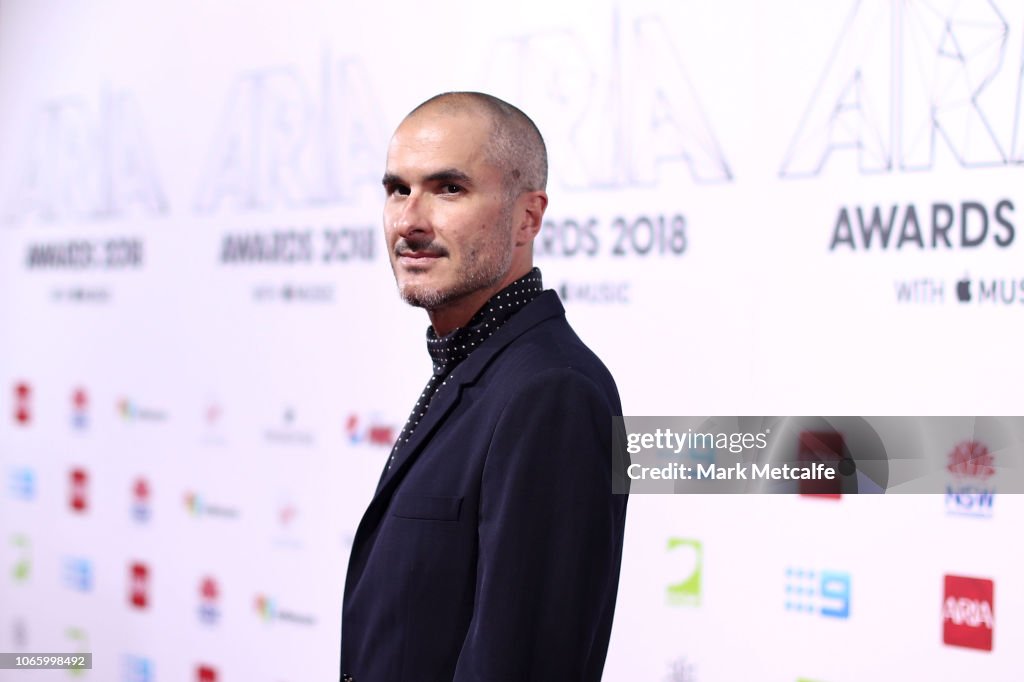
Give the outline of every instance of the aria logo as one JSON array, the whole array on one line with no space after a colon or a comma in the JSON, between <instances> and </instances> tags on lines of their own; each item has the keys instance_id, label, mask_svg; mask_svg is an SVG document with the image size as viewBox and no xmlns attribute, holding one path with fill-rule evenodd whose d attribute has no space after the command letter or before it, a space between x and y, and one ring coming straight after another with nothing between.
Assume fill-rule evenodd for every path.
<instances>
[{"instance_id":1,"label":"aria logo","mask_svg":"<svg viewBox=\"0 0 1024 682\"><path fill-rule=\"evenodd\" d=\"M199 664L196 668L195 682L218 682L218 672L216 668L212 666L204 664Z\"/></svg>"},{"instance_id":2,"label":"aria logo","mask_svg":"<svg viewBox=\"0 0 1024 682\"><path fill-rule=\"evenodd\" d=\"M144 523L150 520L152 511L151 498L151 488L147 479L143 477L138 477L134 482L132 486L132 500L131 511L132 517L136 522Z\"/></svg>"},{"instance_id":3,"label":"aria logo","mask_svg":"<svg viewBox=\"0 0 1024 682\"><path fill-rule=\"evenodd\" d=\"M670 606L700 606L702 593L703 549L701 541L693 539L679 538L669 538L667 548L670 554L669 560L673 567L673 571L681 580L669 585L666 590L667 601Z\"/></svg>"},{"instance_id":4,"label":"aria logo","mask_svg":"<svg viewBox=\"0 0 1024 682\"><path fill-rule=\"evenodd\" d=\"M365 444L382 447L389 448L394 444L396 436L396 430L393 425L384 423L375 416L366 419L353 412L346 421L345 431L350 443L354 445Z\"/></svg>"},{"instance_id":5,"label":"aria logo","mask_svg":"<svg viewBox=\"0 0 1024 682\"><path fill-rule=\"evenodd\" d=\"M72 404L71 421L73 427L78 430L85 430L88 426L88 419L89 415L88 410L89 401L87 391L83 388L78 388L73 391L71 400Z\"/></svg>"},{"instance_id":6,"label":"aria logo","mask_svg":"<svg viewBox=\"0 0 1024 682\"><path fill-rule=\"evenodd\" d=\"M994 486L988 484L988 480L996 473L994 456L985 444L975 440L960 442L949 454L947 468L952 481L946 487L945 506L947 513L975 517L991 517L993 513L993 503L996 492Z\"/></svg>"},{"instance_id":7,"label":"aria logo","mask_svg":"<svg viewBox=\"0 0 1024 682\"><path fill-rule=\"evenodd\" d=\"M129 565L128 586L128 599L130 606L140 610L147 609L150 605L150 596L151 574L148 564L140 562L135 562Z\"/></svg>"},{"instance_id":8,"label":"aria logo","mask_svg":"<svg viewBox=\"0 0 1024 682\"><path fill-rule=\"evenodd\" d=\"M994 580L951 575L945 575L944 580L943 625L943 641L946 645L970 648L987 651L993 650L994 615Z\"/></svg>"},{"instance_id":9,"label":"aria logo","mask_svg":"<svg viewBox=\"0 0 1024 682\"><path fill-rule=\"evenodd\" d=\"M69 504L72 511L76 513L83 513L87 511L89 506L89 498L88 494L89 478L87 470L80 468L74 468L69 473Z\"/></svg>"},{"instance_id":10,"label":"aria logo","mask_svg":"<svg viewBox=\"0 0 1024 682\"><path fill-rule=\"evenodd\" d=\"M635 13L627 2L611 14L607 32L595 42L577 27L539 31L502 40L493 46L486 80L492 90L509 92L516 102L548 124L548 138L565 142L551 146L552 168L560 169L559 181L568 189L587 190L656 186L688 170L695 182L730 182L733 176L680 53L687 45L662 16ZM525 76L535 73L548 74L544 80ZM551 87L551 83L572 84L568 87Z\"/></svg>"},{"instance_id":11,"label":"aria logo","mask_svg":"<svg viewBox=\"0 0 1024 682\"><path fill-rule=\"evenodd\" d=\"M844 154L865 174L930 170L941 153L951 154L962 168L1003 166L1024 161L1024 131L1020 128L1024 83L1019 77L1021 62L1014 63L1007 49L1011 30L995 2L906 3L883 0L857 0L791 143L781 170L782 178L819 176L833 153Z\"/></svg>"},{"instance_id":12,"label":"aria logo","mask_svg":"<svg viewBox=\"0 0 1024 682\"><path fill-rule=\"evenodd\" d=\"M849 573L836 571L817 571L791 567L785 570L785 609L790 612L821 615L820 616L847 620L850 616L851 594L851 577Z\"/></svg>"},{"instance_id":13,"label":"aria logo","mask_svg":"<svg viewBox=\"0 0 1024 682\"><path fill-rule=\"evenodd\" d=\"M32 390L30 385L26 382L19 382L14 385L14 405L13 416L15 423L21 426L28 426L32 418Z\"/></svg>"},{"instance_id":14,"label":"aria logo","mask_svg":"<svg viewBox=\"0 0 1024 682\"><path fill-rule=\"evenodd\" d=\"M61 98L42 102L34 115L29 134L25 135L10 203L6 206L7 220L13 222L33 218L39 221L117 219L136 209L147 215L158 215L166 212L167 204L157 176L152 150L146 138L139 106L130 92L106 90L101 93L98 101L82 96Z\"/></svg>"},{"instance_id":15,"label":"aria logo","mask_svg":"<svg viewBox=\"0 0 1024 682\"><path fill-rule=\"evenodd\" d=\"M198 612L200 621L208 625L212 625L216 624L220 617L219 600L219 587L217 582L213 577L207 576L201 580L199 589L200 597L200 604Z\"/></svg>"}]
</instances>

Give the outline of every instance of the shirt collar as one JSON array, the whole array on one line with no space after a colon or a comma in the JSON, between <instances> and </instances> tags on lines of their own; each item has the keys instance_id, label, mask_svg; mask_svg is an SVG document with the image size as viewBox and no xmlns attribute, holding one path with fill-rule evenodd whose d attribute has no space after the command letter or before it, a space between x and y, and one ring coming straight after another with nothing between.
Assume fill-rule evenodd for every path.
<instances>
[{"instance_id":1,"label":"shirt collar","mask_svg":"<svg viewBox=\"0 0 1024 682\"><path fill-rule=\"evenodd\" d=\"M444 337L437 337L432 326L427 329L427 347L433 363L433 375L438 376L445 375L466 358L481 344L495 332L513 315L537 297L543 290L541 271L535 267L528 273L515 281L490 298L465 326L454 330Z\"/></svg>"}]
</instances>

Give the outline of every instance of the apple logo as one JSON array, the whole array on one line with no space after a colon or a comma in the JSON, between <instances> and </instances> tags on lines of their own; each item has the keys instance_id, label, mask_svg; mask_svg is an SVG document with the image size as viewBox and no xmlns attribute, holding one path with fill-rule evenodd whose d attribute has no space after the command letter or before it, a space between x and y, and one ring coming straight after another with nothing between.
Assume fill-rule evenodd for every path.
<instances>
[{"instance_id":1,"label":"apple logo","mask_svg":"<svg viewBox=\"0 0 1024 682\"><path fill-rule=\"evenodd\" d=\"M957 282L956 291L958 300L965 303L971 301L970 283L970 279L965 276L965 277Z\"/></svg>"}]
</instances>

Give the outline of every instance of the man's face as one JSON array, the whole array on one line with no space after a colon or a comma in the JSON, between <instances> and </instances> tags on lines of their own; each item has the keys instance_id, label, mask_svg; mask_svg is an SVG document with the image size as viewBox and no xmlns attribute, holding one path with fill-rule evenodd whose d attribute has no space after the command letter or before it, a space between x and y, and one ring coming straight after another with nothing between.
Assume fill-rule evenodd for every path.
<instances>
[{"instance_id":1,"label":"man's face","mask_svg":"<svg viewBox=\"0 0 1024 682\"><path fill-rule=\"evenodd\" d=\"M488 119L481 114L426 111L417 113L402 123L390 142L384 181L386 198L383 215L386 239L396 280L402 298L410 304L434 311L500 284L509 273L512 260L512 203L507 200L501 170L486 160L490 126Z\"/></svg>"}]
</instances>

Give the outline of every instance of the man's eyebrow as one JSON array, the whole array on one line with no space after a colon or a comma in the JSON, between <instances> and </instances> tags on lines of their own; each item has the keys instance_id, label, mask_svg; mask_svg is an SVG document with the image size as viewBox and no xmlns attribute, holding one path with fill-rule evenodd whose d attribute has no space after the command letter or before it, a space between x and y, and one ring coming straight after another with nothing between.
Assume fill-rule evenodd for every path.
<instances>
[{"instance_id":1,"label":"man's eyebrow","mask_svg":"<svg viewBox=\"0 0 1024 682\"><path fill-rule=\"evenodd\" d=\"M404 183L398 175L391 173L385 173L382 179L382 184L386 187Z\"/></svg>"},{"instance_id":2,"label":"man's eyebrow","mask_svg":"<svg viewBox=\"0 0 1024 682\"><path fill-rule=\"evenodd\" d=\"M455 182L465 184L471 184L471 178L465 173L455 168L447 168L427 175L424 180L431 183L442 183Z\"/></svg>"}]
</instances>

